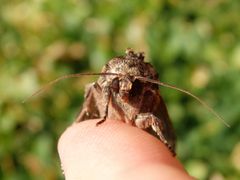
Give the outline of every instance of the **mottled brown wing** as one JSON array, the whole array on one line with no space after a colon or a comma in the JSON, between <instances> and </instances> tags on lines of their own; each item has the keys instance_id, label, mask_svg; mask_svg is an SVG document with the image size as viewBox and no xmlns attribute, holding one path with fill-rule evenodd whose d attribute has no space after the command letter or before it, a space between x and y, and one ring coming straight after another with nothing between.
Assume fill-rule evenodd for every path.
<instances>
[{"instance_id":1,"label":"mottled brown wing","mask_svg":"<svg viewBox=\"0 0 240 180\"><path fill-rule=\"evenodd\" d=\"M93 84L88 84L85 89L85 99L81 111L77 117L75 121L76 122L80 122L85 120L94 119L100 118L100 112L98 103L99 99L98 96L100 96L99 92L100 91L96 88L95 83L91 83ZM98 100L98 101L96 100L97 98Z\"/></svg>"},{"instance_id":2,"label":"mottled brown wing","mask_svg":"<svg viewBox=\"0 0 240 180\"><path fill-rule=\"evenodd\" d=\"M164 121L163 126L166 126L163 128L163 132L162 132L165 138L167 139L168 143L169 144L170 144L173 149L174 150L175 150L176 142L176 137L174 131L173 126L168 114L167 108L163 99L159 93L159 102L160 103L156 104L156 108L154 109L153 114L158 117L161 121Z\"/></svg>"},{"instance_id":3,"label":"mottled brown wing","mask_svg":"<svg viewBox=\"0 0 240 180\"><path fill-rule=\"evenodd\" d=\"M163 135L172 149L175 150L175 146L176 138L174 131L173 126L170 120L166 106L163 99L159 93L158 91L147 91L144 95L143 104L141 108L141 112L149 112L156 116L160 122L161 126L160 128ZM156 137L159 138L158 134L151 128L148 128L146 131L150 133Z\"/></svg>"}]
</instances>

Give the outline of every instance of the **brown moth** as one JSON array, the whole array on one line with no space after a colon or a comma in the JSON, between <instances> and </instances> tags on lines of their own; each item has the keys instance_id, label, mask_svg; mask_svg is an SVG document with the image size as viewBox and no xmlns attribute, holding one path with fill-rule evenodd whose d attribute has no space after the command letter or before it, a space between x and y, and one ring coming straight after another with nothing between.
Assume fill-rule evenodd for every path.
<instances>
[{"instance_id":1,"label":"brown moth","mask_svg":"<svg viewBox=\"0 0 240 180\"><path fill-rule=\"evenodd\" d=\"M94 83L88 85L85 92L85 101L82 110L77 118L76 122L78 122L90 119L101 118L97 125L103 123L107 118L117 120L123 121L139 128L144 129L160 139L170 150L175 155L175 145L176 137L164 101L160 94L158 85L151 82L147 82L137 77L141 77L154 80L158 80L158 75L151 64L144 62L144 57L143 53L135 53L132 49L127 49L125 56L116 57L110 60L102 69L102 73L112 73L113 75L102 76Z\"/></svg>"},{"instance_id":2,"label":"brown moth","mask_svg":"<svg viewBox=\"0 0 240 180\"><path fill-rule=\"evenodd\" d=\"M159 85L174 89L193 97L205 107L219 119L228 127L230 126L211 108L203 101L199 98L186 90L158 81L158 74L150 63L144 62L144 53L135 53L132 49L128 48L124 56L115 57L108 62L103 68L101 73L82 73L66 75L58 78L56 80L52 81L23 101L24 102L30 98L40 93L52 85L63 79L74 77L79 77L85 75L100 75L99 79L95 82L86 86L85 95L85 100L82 109L75 122L79 122L91 119L100 119L97 125L99 125L107 119L119 120L145 130L159 139L166 145L173 155L175 155L176 138L173 127L169 117L165 103L159 92Z\"/></svg>"}]
</instances>

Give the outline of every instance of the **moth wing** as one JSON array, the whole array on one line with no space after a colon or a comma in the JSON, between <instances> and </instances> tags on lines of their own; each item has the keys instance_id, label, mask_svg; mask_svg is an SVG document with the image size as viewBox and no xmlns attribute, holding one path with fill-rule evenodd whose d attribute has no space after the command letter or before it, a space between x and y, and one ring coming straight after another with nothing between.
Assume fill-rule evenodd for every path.
<instances>
[{"instance_id":1,"label":"moth wing","mask_svg":"<svg viewBox=\"0 0 240 180\"><path fill-rule=\"evenodd\" d=\"M161 124L165 127L163 127L163 132L162 132L164 136L167 140L169 145L171 146L173 150L175 150L176 142L176 135L175 135L173 126L171 120L170 120L167 108L163 99L159 93L159 102L154 110L153 114L155 114L160 120L164 122L164 123Z\"/></svg>"},{"instance_id":2,"label":"moth wing","mask_svg":"<svg viewBox=\"0 0 240 180\"><path fill-rule=\"evenodd\" d=\"M142 102L140 109L140 113L150 113L156 117L155 119L158 121L158 128L160 129L161 133L164 137L165 140L166 138L167 143L169 146L173 151L174 153L175 147L176 137L174 131L172 123L171 123L165 103L158 90L157 89L155 90L146 91L143 96ZM158 132L151 127L150 127L146 129L146 131L153 135L159 139L160 139Z\"/></svg>"},{"instance_id":3,"label":"moth wing","mask_svg":"<svg viewBox=\"0 0 240 180\"><path fill-rule=\"evenodd\" d=\"M75 121L76 122L80 122L85 120L94 119L100 118L100 112L99 107L97 103L98 96L99 98L100 96L99 91L97 87L96 88L96 83L90 83L92 84L88 84L85 89L85 94L84 99L85 99L81 110Z\"/></svg>"}]
</instances>

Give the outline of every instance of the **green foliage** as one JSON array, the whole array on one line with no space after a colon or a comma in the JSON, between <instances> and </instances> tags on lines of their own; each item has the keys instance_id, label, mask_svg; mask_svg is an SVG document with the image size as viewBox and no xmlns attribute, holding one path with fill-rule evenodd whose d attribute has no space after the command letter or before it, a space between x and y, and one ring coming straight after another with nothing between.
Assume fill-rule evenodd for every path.
<instances>
[{"instance_id":1,"label":"green foliage","mask_svg":"<svg viewBox=\"0 0 240 180\"><path fill-rule=\"evenodd\" d=\"M8 1L2 0L0 8L0 134L0 179L62 179L59 161L56 147L58 138L67 126L72 123L82 104L84 85L95 80L92 76L68 80L61 82L46 93L33 99L22 105L21 101L47 82L61 75L80 72L99 72L101 68L111 57L122 54L127 47L146 52L147 59L154 65L159 73L161 81L170 83L189 90L200 97L214 108L232 127L228 129L192 98L175 91L161 88L161 92L167 104L178 138L178 146L177 151L179 159L183 162L189 173L201 179L240 179L240 138L239 120L240 116L240 44L239 1L225 1L221 0L205 1L198 0L188 1L171 0L129 1L104 0L100 1L75 0L61 1L53 0L49 1L43 0L16 0Z\"/></svg>"}]
</instances>

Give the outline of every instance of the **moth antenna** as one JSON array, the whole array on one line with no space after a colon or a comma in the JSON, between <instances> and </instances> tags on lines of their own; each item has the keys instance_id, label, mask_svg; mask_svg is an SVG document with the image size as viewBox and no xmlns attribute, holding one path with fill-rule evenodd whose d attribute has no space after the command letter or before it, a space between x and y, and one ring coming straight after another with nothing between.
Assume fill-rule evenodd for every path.
<instances>
[{"instance_id":1,"label":"moth antenna","mask_svg":"<svg viewBox=\"0 0 240 180\"><path fill-rule=\"evenodd\" d=\"M159 81L146 78L145 77L137 76L138 77L134 77L137 79L148 82L155 84L173 89L174 89L181 92L186 94L194 98L195 99L213 114L226 126L229 127L231 126L226 122L224 120L219 114L214 111L211 107L198 97L195 95L186 90L182 89L172 85L170 85L166 83L161 82Z\"/></svg>"},{"instance_id":2,"label":"moth antenna","mask_svg":"<svg viewBox=\"0 0 240 180\"><path fill-rule=\"evenodd\" d=\"M33 97L41 93L47 89L48 88L62 80L70 78L79 77L87 75L119 75L115 73L78 73L76 74L72 74L66 75L59 77L56 79L52 81L51 81L35 92L28 97L23 100L22 103L24 103Z\"/></svg>"}]
</instances>

